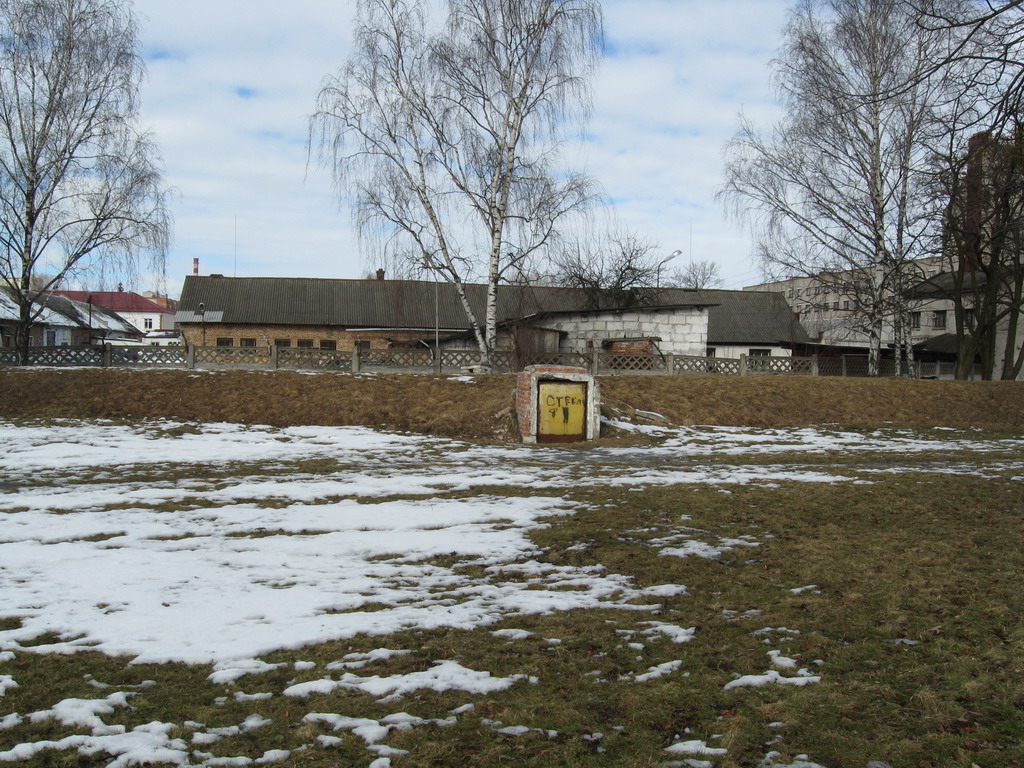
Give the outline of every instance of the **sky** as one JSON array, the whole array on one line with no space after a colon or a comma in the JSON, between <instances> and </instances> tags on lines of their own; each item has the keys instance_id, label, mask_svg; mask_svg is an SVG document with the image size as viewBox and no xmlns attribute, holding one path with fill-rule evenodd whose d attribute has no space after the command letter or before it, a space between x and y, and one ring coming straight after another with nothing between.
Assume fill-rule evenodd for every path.
<instances>
[{"instance_id":1,"label":"sky","mask_svg":"<svg viewBox=\"0 0 1024 768\"><path fill-rule=\"evenodd\" d=\"M159 290L175 297L198 257L200 274L220 273L230 276L361 278L378 268L370 248L356 240L347 200L335 193L328 172L307 157L308 118L322 79L342 66L350 49L355 0L175 0L134 0L148 76L142 90L142 123L161 148L166 182L172 187L173 238L165 277L141 275L135 290ZM623 226L658 244L658 253L683 252L667 269L683 265L688 258L718 262L726 289L761 282L746 229L728 220L713 194L722 182L722 146L736 131L739 112L764 125L778 114L767 66L777 50L789 0L604 0L606 55L594 81L594 110L584 138L570 145L568 154L601 184Z\"/></svg>"}]
</instances>

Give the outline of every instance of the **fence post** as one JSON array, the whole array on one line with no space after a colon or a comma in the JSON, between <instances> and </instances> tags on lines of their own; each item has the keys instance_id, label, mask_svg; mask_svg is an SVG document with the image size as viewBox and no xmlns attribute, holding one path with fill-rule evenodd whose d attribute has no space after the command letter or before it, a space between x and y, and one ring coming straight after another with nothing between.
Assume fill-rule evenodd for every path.
<instances>
[{"instance_id":1,"label":"fence post","mask_svg":"<svg viewBox=\"0 0 1024 768\"><path fill-rule=\"evenodd\" d=\"M739 374L741 377L747 375L747 355L741 354L739 364Z\"/></svg>"},{"instance_id":2,"label":"fence post","mask_svg":"<svg viewBox=\"0 0 1024 768\"><path fill-rule=\"evenodd\" d=\"M816 355L812 357L811 368L811 376L817 377L820 375L819 370L819 360Z\"/></svg>"},{"instance_id":3,"label":"fence post","mask_svg":"<svg viewBox=\"0 0 1024 768\"><path fill-rule=\"evenodd\" d=\"M591 349L590 371L591 375L595 376L599 375L600 369L600 353L598 348L595 347Z\"/></svg>"},{"instance_id":4,"label":"fence post","mask_svg":"<svg viewBox=\"0 0 1024 768\"><path fill-rule=\"evenodd\" d=\"M841 355L841 373L842 377L847 377L847 360L846 355Z\"/></svg>"},{"instance_id":5,"label":"fence post","mask_svg":"<svg viewBox=\"0 0 1024 768\"><path fill-rule=\"evenodd\" d=\"M278 370L279 366L279 348L276 344L272 344L270 348L270 366L272 370Z\"/></svg>"},{"instance_id":6,"label":"fence post","mask_svg":"<svg viewBox=\"0 0 1024 768\"><path fill-rule=\"evenodd\" d=\"M664 356L666 363L666 373L669 375L673 375L675 371L674 361L675 357L674 353L668 353Z\"/></svg>"},{"instance_id":7,"label":"fence post","mask_svg":"<svg viewBox=\"0 0 1024 768\"><path fill-rule=\"evenodd\" d=\"M438 346L431 349L432 363L434 374L442 374L442 361L441 350Z\"/></svg>"},{"instance_id":8,"label":"fence post","mask_svg":"<svg viewBox=\"0 0 1024 768\"><path fill-rule=\"evenodd\" d=\"M195 350L196 348L194 344L189 344L186 351L186 368L190 370L196 368L196 357Z\"/></svg>"},{"instance_id":9,"label":"fence post","mask_svg":"<svg viewBox=\"0 0 1024 768\"><path fill-rule=\"evenodd\" d=\"M351 367L351 373L359 373L361 369L361 360L360 349L357 345L352 348Z\"/></svg>"},{"instance_id":10,"label":"fence post","mask_svg":"<svg viewBox=\"0 0 1024 768\"><path fill-rule=\"evenodd\" d=\"M109 343L105 343L103 346L101 361L101 367L106 368L111 367L111 361L112 357L111 350L111 346Z\"/></svg>"}]
</instances>

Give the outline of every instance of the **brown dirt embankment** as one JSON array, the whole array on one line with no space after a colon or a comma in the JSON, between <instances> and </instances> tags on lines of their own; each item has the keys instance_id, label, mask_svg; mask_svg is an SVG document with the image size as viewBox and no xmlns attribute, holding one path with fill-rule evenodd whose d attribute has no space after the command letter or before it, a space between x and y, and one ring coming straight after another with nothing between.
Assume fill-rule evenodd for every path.
<instances>
[{"instance_id":1,"label":"brown dirt embankment","mask_svg":"<svg viewBox=\"0 0 1024 768\"><path fill-rule=\"evenodd\" d=\"M128 419L157 418L204 422L219 421L276 425L365 425L475 439L515 438L510 409L514 377L510 375L478 376L469 382L442 376L317 374L288 372L0 368L0 417L9 419L70 417ZM1024 383L880 380L791 377L618 376L601 378L605 413L634 417L636 410L657 412L673 423L762 426L797 426L835 424L863 427L877 426L1023 428L1024 424Z\"/></svg>"}]
</instances>

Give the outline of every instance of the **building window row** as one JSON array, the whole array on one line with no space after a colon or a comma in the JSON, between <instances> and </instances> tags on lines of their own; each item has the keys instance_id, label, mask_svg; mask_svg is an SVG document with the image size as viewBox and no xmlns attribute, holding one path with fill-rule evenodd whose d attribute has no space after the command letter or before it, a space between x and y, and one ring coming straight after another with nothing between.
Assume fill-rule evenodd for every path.
<instances>
[{"instance_id":1,"label":"building window row","mask_svg":"<svg viewBox=\"0 0 1024 768\"><path fill-rule=\"evenodd\" d=\"M318 348L326 350L337 350L337 341L333 340L321 340L317 343L314 339L298 339L295 344L296 347L306 349ZM257 339L252 337L243 337L238 340L238 346L243 347L254 347L258 346ZM230 347L235 346L235 339L228 337L218 337L216 340L216 346L221 347ZM277 338L273 340L273 346L287 348L292 346L292 340L284 338Z\"/></svg>"}]
</instances>

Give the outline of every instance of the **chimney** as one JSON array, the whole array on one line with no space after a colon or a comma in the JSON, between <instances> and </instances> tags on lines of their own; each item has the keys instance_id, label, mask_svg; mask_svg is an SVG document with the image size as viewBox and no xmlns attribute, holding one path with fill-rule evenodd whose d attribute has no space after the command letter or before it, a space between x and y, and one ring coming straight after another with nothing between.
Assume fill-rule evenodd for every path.
<instances>
[{"instance_id":1,"label":"chimney","mask_svg":"<svg viewBox=\"0 0 1024 768\"><path fill-rule=\"evenodd\" d=\"M376 280L381 281L383 281L385 276L385 270L383 269L377 269L376 274Z\"/></svg>"},{"instance_id":2,"label":"chimney","mask_svg":"<svg viewBox=\"0 0 1024 768\"><path fill-rule=\"evenodd\" d=\"M193 260L193 275L198 276L199 274L199 258L195 257Z\"/></svg>"}]
</instances>

